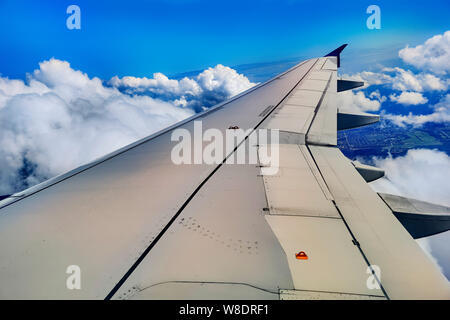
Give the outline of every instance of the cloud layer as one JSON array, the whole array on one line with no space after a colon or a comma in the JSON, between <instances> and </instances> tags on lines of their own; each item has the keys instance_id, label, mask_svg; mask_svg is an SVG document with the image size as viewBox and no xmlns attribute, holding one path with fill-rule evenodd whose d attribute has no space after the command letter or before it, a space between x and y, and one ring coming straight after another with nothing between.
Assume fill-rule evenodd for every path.
<instances>
[{"instance_id":1,"label":"cloud layer","mask_svg":"<svg viewBox=\"0 0 450 320\"><path fill-rule=\"evenodd\" d=\"M424 44L413 47L407 47L399 51L399 56L403 61L420 69L430 70L431 71L438 74L446 73L450 72L450 31L446 31L443 35L436 35L429 39Z\"/></svg>"},{"instance_id":2,"label":"cloud layer","mask_svg":"<svg viewBox=\"0 0 450 320\"><path fill-rule=\"evenodd\" d=\"M173 104L178 106L191 108L197 111L201 111L205 108L212 106L255 85L248 80L244 75L238 73L233 69L219 64L215 67L206 69L194 78L184 78L180 80L170 79L161 73L155 73L152 78L138 78L129 76L121 78L113 77L109 82L110 85L130 94L145 94L150 96L157 97L165 101L169 101Z\"/></svg>"},{"instance_id":3,"label":"cloud layer","mask_svg":"<svg viewBox=\"0 0 450 320\"><path fill-rule=\"evenodd\" d=\"M450 82L428 72L413 73L411 70L406 70L399 67L389 68L385 68L382 68L380 72L373 72L365 71L350 75L344 75L344 78L357 81L363 81L366 83L366 87L370 85L389 85L392 89L400 91L415 91L419 92L430 91L443 91L448 89Z\"/></svg>"},{"instance_id":4,"label":"cloud layer","mask_svg":"<svg viewBox=\"0 0 450 320\"><path fill-rule=\"evenodd\" d=\"M450 206L450 183L450 157L445 153L440 151L427 149L413 149L408 151L405 156L394 158L390 157L382 159L380 158L374 158L375 165L385 170L386 177L378 180L372 183L373 187L378 190L383 190L386 192L424 200Z\"/></svg>"},{"instance_id":5,"label":"cloud layer","mask_svg":"<svg viewBox=\"0 0 450 320\"><path fill-rule=\"evenodd\" d=\"M420 126L426 123L431 122L437 123L450 122L450 94L446 94L437 104L431 106L433 112L428 114L414 114L410 112L408 115L384 114L382 117L391 121L395 124L402 127L406 125Z\"/></svg>"},{"instance_id":6,"label":"cloud layer","mask_svg":"<svg viewBox=\"0 0 450 320\"><path fill-rule=\"evenodd\" d=\"M374 158L375 166L385 169L386 177L371 183L372 188L378 192L390 193L408 197L443 205L450 206L450 183L450 158L446 153L435 150L423 149L414 149L408 151L405 156L395 158L389 157L384 159L378 158ZM450 231L418 240L417 241L421 247L438 266L446 276L450 280L450 265L448 244L450 243Z\"/></svg>"},{"instance_id":7,"label":"cloud layer","mask_svg":"<svg viewBox=\"0 0 450 320\"><path fill-rule=\"evenodd\" d=\"M410 92L406 91L399 94L401 95L392 94L389 96L390 100L403 105L415 105L424 104L428 102L428 99L424 97L421 93L417 92Z\"/></svg>"},{"instance_id":8,"label":"cloud layer","mask_svg":"<svg viewBox=\"0 0 450 320\"><path fill-rule=\"evenodd\" d=\"M379 72L365 71L350 75L343 75L343 78L358 81L364 81L366 85L362 90L351 93L340 93L339 102L343 109L347 108L356 111L374 111L381 110L384 119L390 120L394 124L400 126L410 125L419 126L430 122L441 123L450 121L450 79L448 75L450 66L450 30L442 35L438 35L426 40L424 44L412 48L408 46L398 52L403 62L414 66L418 70L414 71L399 67L381 68ZM407 107L422 105L426 108L412 109L407 115L404 108L397 113L393 107L387 113L381 104L386 101L392 102ZM379 94L381 89L392 91L388 94L389 100ZM366 98L366 87L375 86L376 90L371 92ZM430 100L434 104L429 104Z\"/></svg>"},{"instance_id":9,"label":"cloud layer","mask_svg":"<svg viewBox=\"0 0 450 320\"><path fill-rule=\"evenodd\" d=\"M68 62L53 59L40 63L39 68L27 76L26 81L4 78L0 77L0 168L0 195L12 193L21 190L92 160L194 114L196 110L208 107L252 86L248 79L229 68L220 65L206 70L194 79L171 80L162 74L156 74L153 79L126 77L121 79L113 78L110 85L106 85L98 78L90 78L85 73L71 68ZM119 85L128 88L129 92L120 92ZM145 94L145 90L154 92L151 96Z\"/></svg>"},{"instance_id":10,"label":"cloud layer","mask_svg":"<svg viewBox=\"0 0 450 320\"><path fill-rule=\"evenodd\" d=\"M359 111L363 112L370 111L377 111L380 109L381 105L386 99L386 97L382 97L378 91L373 92L367 97L363 91L353 91L349 90L349 91L340 92L337 96L337 101L339 110L353 111L357 112Z\"/></svg>"}]
</instances>

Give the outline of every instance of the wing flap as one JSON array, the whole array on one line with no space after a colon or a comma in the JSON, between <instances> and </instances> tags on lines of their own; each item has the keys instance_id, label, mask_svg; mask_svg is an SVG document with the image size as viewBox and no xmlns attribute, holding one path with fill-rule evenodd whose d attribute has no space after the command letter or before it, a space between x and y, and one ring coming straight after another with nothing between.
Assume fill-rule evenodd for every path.
<instances>
[{"instance_id":1,"label":"wing flap","mask_svg":"<svg viewBox=\"0 0 450 320\"><path fill-rule=\"evenodd\" d=\"M280 163L277 175L265 175L264 178L265 191L271 215L297 215L338 218L340 217L330 199L331 195L318 174L315 175L313 169L308 162L306 158L309 153L304 145L288 144L283 144L279 146L279 151Z\"/></svg>"},{"instance_id":2,"label":"wing flap","mask_svg":"<svg viewBox=\"0 0 450 320\"><path fill-rule=\"evenodd\" d=\"M370 264L379 266L381 270L381 282L390 299L447 299L450 295L450 288L448 282L438 269L427 257L410 235L402 226L385 204L371 188L356 170L349 160L337 148L320 146L308 146L329 189L335 200L336 205L357 241Z\"/></svg>"},{"instance_id":3,"label":"wing flap","mask_svg":"<svg viewBox=\"0 0 450 320\"><path fill-rule=\"evenodd\" d=\"M450 208L443 206L430 203L389 194L378 193L379 195L390 208L396 217L408 231L414 239L416 239L436 234L450 230Z\"/></svg>"},{"instance_id":4,"label":"wing flap","mask_svg":"<svg viewBox=\"0 0 450 320\"><path fill-rule=\"evenodd\" d=\"M295 290L308 291L315 291L378 296L384 299L384 294L378 289L371 290L366 285L368 274L366 273L367 265L354 244L342 220L336 219L313 217L266 215L266 219L278 238L286 254L294 283ZM304 251L308 257L307 261L296 259L296 254L300 251Z\"/></svg>"}]
</instances>

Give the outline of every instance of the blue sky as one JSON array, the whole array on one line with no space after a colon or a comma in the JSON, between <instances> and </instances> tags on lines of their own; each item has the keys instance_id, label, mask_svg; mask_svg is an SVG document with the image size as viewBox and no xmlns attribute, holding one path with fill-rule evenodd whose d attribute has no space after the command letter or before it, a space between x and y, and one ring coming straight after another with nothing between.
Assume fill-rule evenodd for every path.
<instances>
[{"instance_id":1,"label":"blue sky","mask_svg":"<svg viewBox=\"0 0 450 320\"><path fill-rule=\"evenodd\" d=\"M231 66L248 63L281 60L296 57L302 58L321 55L344 43L350 44L347 50L348 69L358 54L378 54L377 61L395 58L398 50L406 44L415 45L436 34L442 33L447 29L450 3L446 1L317 1L304 0L212 1L188 0L146 1L45 1L1 0L0 5L0 37L3 46L0 55L0 71L2 75L14 78L23 78L26 73L36 68L39 62L53 57L70 62L73 67L104 79L117 75L149 76L155 71L171 75L192 70L200 70L219 63ZM366 26L366 9L371 3L381 7L381 30L369 30ZM66 9L71 3L81 7L81 30L68 30L65 23L68 16Z\"/></svg>"}]
</instances>

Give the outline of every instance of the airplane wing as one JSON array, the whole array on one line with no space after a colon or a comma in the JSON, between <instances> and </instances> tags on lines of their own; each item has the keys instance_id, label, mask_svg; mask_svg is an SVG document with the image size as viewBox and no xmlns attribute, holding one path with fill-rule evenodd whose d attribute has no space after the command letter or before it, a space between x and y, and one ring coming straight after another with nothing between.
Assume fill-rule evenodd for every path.
<instances>
[{"instance_id":1,"label":"airplane wing","mask_svg":"<svg viewBox=\"0 0 450 320\"><path fill-rule=\"evenodd\" d=\"M339 113L336 98L338 92L358 87L361 83L336 79L343 45L324 57L304 61L278 76L204 112L92 162L0 201L0 298L40 299L450 299L450 288L446 279L415 242L408 228L421 229L421 224L414 223L416 214L427 221L427 230L415 234L425 235L448 230L434 221L445 216L421 212L408 212L412 201L374 193L366 182L382 176L381 170L348 160L337 148L337 130L368 124L377 121L377 115ZM215 163L194 160L193 164L173 163L173 151L178 142L172 141L175 130L185 129L194 136L199 123L205 133L209 128L224 133L242 128L246 130L244 135L237 137L236 147ZM249 156L252 134L260 130L278 133L278 141L272 139L269 144L252 144L258 151L258 163L228 164L227 160L239 153ZM274 145L279 155L278 171L268 174L260 153ZM67 284L73 274L70 265L79 268L80 289ZM200 149L208 145L208 141L201 141Z\"/></svg>"}]
</instances>

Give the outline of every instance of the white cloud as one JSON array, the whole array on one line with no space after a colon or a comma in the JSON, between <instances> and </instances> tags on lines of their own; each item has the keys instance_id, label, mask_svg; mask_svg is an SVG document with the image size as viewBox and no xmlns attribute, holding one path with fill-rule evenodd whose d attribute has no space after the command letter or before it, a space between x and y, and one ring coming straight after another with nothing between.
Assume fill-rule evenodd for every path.
<instances>
[{"instance_id":1,"label":"white cloud","mask_svg":"<svg viewBox=\"0 0 450 320\"><path fill-rule=\"evenodd\" d=\"M388 99L384 96L381 96L380 92L378 91L380 90L376 90L372 92L369 95L370 98L374 98L381 102L387 101L385 100Z\"/></svg>"},{"instance_id":2,"label":"white cloud","mask_svg":"<svg viewBox=\"0 0 450 320\"><path fill-rule=\"evenodd\" d=\"M160 96L166 96L170 98L174 97L178 97L182 95L191 95L196 96L200 94L202 90L198 83L194 80L186 77L181 80L176 80L170 79L162 73L154 73L152 78L145 77L141 78L130 76L126 76L122 78L114 77L108 82L111 86L127 89L133 93L142 93L146 91L157 94Z\"/></svg>"},{"instance_id":3,"label":"white cloud","mask_svg":"<svg viewBox=\"0 0 450 320\"><path fill-rule=\"evenodd\" d=\"M399 51L399 57L405 62L414 66L419 69L428 70L437 74L442 74L450 71L450 31L446 31L443 35L436 35L426 41L424 44L413 47L408 46Z\"/></svg>"},{"instance_id":4,"label":"white cloud","mask_svg":"<svg viewBox=\"0 0 450 320\"><path fill-rule=\"evenodd\" d=\"M389 78L393 89L401 91L416 91L420 92L429 91L439 91L446 90L448 86L448 81L445 81L439 78L434 75L428 73L424 73L414 74L412 71L403 69L398 67L393 68L383 68L382 71L388 73L394 73Z\"/></svg>"},{"instance_id":5,"label":"white cloud","mask_svg":"<svg viewBox=\"0 0 450 320\"><path fill-rule=\"evenodd\" d=\"M441 234L435 235L431 237L427 237L418 239L416 241L428 257L438 268L443 274L447 276L447 280L450 281L450 273L449 271L450 265L447 264L445 259L446 259L445 255L441 258L442 253L446 251L447 248L446 245L450 240L450 232L446 232ZM443 239L441 240L436 240L437 239Z\"/></svg>"},{"instance_id":6,"label":"white cloud","mask_svg":"<svg viewBox=\"0 0 450 320\"><path fill-rule=\"evenodd\" d=\"M411 113L411 112L407 115L384 114L382 117L391 121L395 124L399 126L405 126L405 124L409 124L415 126L420 126L426 123L431 122L441 123L450 121L450 94L445 95L438 103L432 106L433 112L429 114L420 114L416 115Z\"/></svg>"},{"instance_id":7,"label":"white cloud","mask_svg":"<svg viewBox=\"0 0 450 320\"><path fill-rule=\"evenodd\" d=\"M448 79L445 81L431 74L427 74L423 73L419 74L419 78L421 78L423 85L423 90L421 91L440 91L447 90L449 86L449 81Z\"/></svg>"},{"instance_id":8,"label":"white cloud","mask_svg":"<svg viewBox=\"0 0 450 320\"><path fill-rule=\"evenodd\" d=\"M415 92L408 92L404 91L400 95L392 94L389 96L390 100L399 104L406 105L415 105L424 104L428 102L428 99L424 97L421 93Z\"/></svg>"},{"instance_id":9,"label":"white cloud","mask_svg":"<svg viewBox=\"0 0 450 320\"><path fill-rule=\"evenodd\" d=\"M350 91L339 92L337 96L337 103L340 110L355 111L359 111L363 112L368 111L375 111L379 110L381 105L386 99L386 97L380 95L379 91L375 91L370 94L368 99L363 91Z\"/></svg>"},{"instance_id":10,"label":"white cloud","mask_svg":"<svg viewBox=\"0 0 450 320\"><path fill-rule=\"evenodd\" d=\"M432 74L423 72L416 74L409 70L407 70L397 67L392 68L384 68L379 72L371 72L365 71L350 75L343 75L344 79L359 81L365 81L365 88L371 85L388 85L393 89L401 91L414 91L418 92L435 91L445 91L449 86L449 80L442 79Z\"/></svg>"},{"instance_id":11,"label":"white cloud","mask_svg":"<svg viewBox=\"0 0 450 320\"><path fill-rule=\"evenodd\" d=\"M395 158L389 157L384 159L374 158L375 166L385 169L386 178L379 179L371 184L376 190L384 190L390 193L405 195L405 196L450 206L450 176L450 157L445 153L440 151L427 149L413 149L408 151L405 156Z\"/></svg>"},{"instance_id":12,"label":"white cloud","mask_svg":"<svg viewBox=\"0 0 450 320\"><path fill-rule=\"evenodd\" d=\"M390 83L393 81L392 77L386 74L379 72L363 71L358 73L350 75L345 74L341 76L343 79L357 81L362 81L366 84L363 88L365 88L371 85L378 85Z\"/></svg>"},{"instance_id":13,"label":"white cloud","mask_svg":"<svg viewBox=\"0 0 450 320\"><path fill-rule=\"evenodd\" d=\"M371 183L371 187L377 192L390 193L417 199L443 205L450 206L450 170L450 157L445 153L437 150L421 149L414 149L408 151L405 156L395 158L389 157L384 159L378 158L374 159L375 165L385 170L386 177ZM417 241L421 247L427 254L438 266L446 276L450 280L450 263L448 245L450 242L450 231L436 235L418 240Z\"/></svg>"},{"instance_id":14,"label":"white cloud","mask_svg":"<svg viewBox=\"0 0 450 320\"><path fill-rule=\"evenodd\" d=\"M394 90L400 92L394 92L389 95L390 100L398 104L407 105L419 105L428 103L428 98L432 92L445 92L446 94L438 103L431 107L433 112L426 114L419 114L411 112L407 115L391 114L387 114L382 110L383 118L387 119L399 126L404 126L408 124L416 126L420 126L426 123L433 122L441 123L450 121L450 98L448 92L450 85L450 80L447 72L439 72L434 74L428 73L437 71L432 66L439 66L443 63L448 67L450 64L448 47L450 36L450 30L443 35L436 36L426 41L424 45L413 48L405 48L400 51L400 55L407 62L411 59L411 61L420 61L423 70L418 73L398 67L383 68L378 72L363 71L352 75L344 75L343 78L359 81L365 81L366 87L372 85L381 85L388 89ZM375 102L363 101L364 94L359 94L359 97L349 94L340 98L346 100L346 104L351 105L350 109L370 110L374 111L378 109ZM377 100L381 103L384 101L385 97L378 97ZM375 98L372 94L367 98ZM413 54L418 56L412 57ZM446 50L445 54L442 50Z\"/></svg>"},{"instance_id":15,"label":"white cloud","mask_svg":"<svg viewBox=\"0 0 450 320\"><path fill-rule=\"evenodd\" d=\"M155 73L152 78L123 77L123 78L114 77L108 82L111 86L119 88L125 92L133 94L138 93L153 96L157 96L166 101L170 101L175 104L186 107L189 107L199 111L205 108L216 104L230 97L248 89L256 84L251 82L243 75L238 73L233 69L219 64L213 68L209 68L200 73L194 78L184 78L180 80L169 79L164 75L160 73Z\"/></svg>"},{"instance_id":16,"label":"white cloud","mask_svg":"<svg viewBox=\"0 0 450 320\"><path fill-rule=\"evenodd\" d=\"M118 88L104 85L101 79L88 77L85 73L72 69L68 62L53 59L40 63L39 68L27 76L27 82L0 77L0 157L0 194L7 194L20 190L85 163L194 114L193 106L208 106L220 99L225 99L252 85L248 79L229 68L220 65L206 70L195 79L172 80L161 74L156 74L153 79L125 77L121 79L114 78L110 81L116 85L120 83L132 89L149 88L154 91L152 96L134 94L121 92Z\"/></svg>"}]
</instances>

